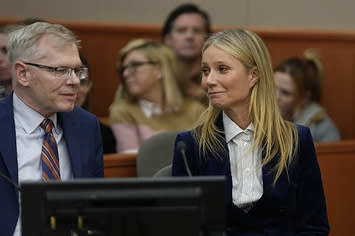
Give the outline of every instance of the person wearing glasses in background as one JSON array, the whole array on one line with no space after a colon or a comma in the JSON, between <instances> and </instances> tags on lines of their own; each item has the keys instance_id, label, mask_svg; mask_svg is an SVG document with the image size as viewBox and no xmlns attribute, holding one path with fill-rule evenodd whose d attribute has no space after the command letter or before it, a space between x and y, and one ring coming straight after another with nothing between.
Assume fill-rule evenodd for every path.
<instances>
[{"instance_id":1,"label":"person wearing glasses in background","mask_svg":"<svg viewBox=\"0 0 355 236\"><path fill-rule=\"evenodd\" d=\"M196 121L198 116L206 108L197 101L184 97L178 85L179 76L180 76L175 54L171 49L164 45L154 41L142 39L137 39L131 41L124 47L120 51L117 64L118 72L121 79L121 84L117 92L113 103L110 107L109 116L110 121L117 143L117 152L136 152L143 141L154 134L162 131L187 129Z\"/></svg>"},{"instance_id":2,"label":"person wearing glasses in background","mask_svg":"<svg viewBox=\"0 0 355 236\"><path fill-rule=\"evenodd\" d=\"M14 91L0 102L0 170L1 174L0 181L1 200L0 205L0 229L1 235L21 235L21 225L19 208L19 193L15 186L24 181L40 181L50 179L65 180L77 178L104 177L103 156L99 122L95 116L74 105L81 80L87 78L88 69L83 67L78 52L79 42L71 31L60 25L41 22L25 26L9 34L8 45L8 53L13 75Z\"/></svg>"}]
</instances>

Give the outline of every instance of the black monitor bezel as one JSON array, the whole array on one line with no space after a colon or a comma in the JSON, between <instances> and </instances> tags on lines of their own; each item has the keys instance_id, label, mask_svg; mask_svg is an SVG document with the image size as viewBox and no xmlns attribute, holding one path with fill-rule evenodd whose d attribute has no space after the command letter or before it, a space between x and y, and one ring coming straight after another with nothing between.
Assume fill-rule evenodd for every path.
<instances>
[{"instance_id":1,"label":"black monitor bezel","mask_svg":"<svg viewBox=\"0 0 355 236\"><path fill-rule=\"evenodd\" d=\"M62 207L66 210L65 205L70 203L73 208L80 204L83 209L86 207L91 208L93 202L98 215L102 214L102 217L108 217L104 210L100 210L102 205L106 210L111 204L116 203L112 207L122 210L120 204L128 205L132 204L132 208L128 207L124 210L132 211L137 210L141 206L134 203L140 203L147 207L150 203L146 201L160 200L159 205L169 204L176 205L177 210L187 202L194 207L197 205L202 214L194 215L195 219L189 220L198 222L204 231L213 231L217 232L223 230L225 223L225 177L221 176L200 176L198 177L170 177L148 178L144 177L138 178L118 178L96 179L77 179L65 181L22 182L21 187L22 231L24 236L47 234L56 235L54 231L48 231L50 223L47 216L49 211L48 206L58 208L54 212L60 212L58 209ZM57 230L64 227L60 222L56 222ZM186 212L197 213L192 209L186 209ZM175 223L180 224L183 220L182 218L180 222ZM45 232L42 228L46 228ZM186 234L188 230L186 227ZM99 204L101 205L96 209Z\"/></svg>"}]
</instances>

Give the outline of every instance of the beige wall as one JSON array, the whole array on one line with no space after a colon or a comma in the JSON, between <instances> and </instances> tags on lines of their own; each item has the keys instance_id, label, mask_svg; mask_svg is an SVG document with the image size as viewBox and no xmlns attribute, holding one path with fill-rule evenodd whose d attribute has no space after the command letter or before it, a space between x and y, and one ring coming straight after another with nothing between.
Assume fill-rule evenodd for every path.
<instances>
[{"instance_id":1,"label":"beige wall","mask_svg":"<svg viewBox=\"0 0 355 236\"><path fill-rule=\"evenodd\" d=\"M345 29L355 29L355 21L354 17L355 1L351 0L300 0L296 1L286 0L195 0L193 2L198 4L210 13L214 25L258 26L262 26L302 28ZM57 20L92 21L111 22L116 23L127 22L134 23L161 24L170 10L177 5L187 1L181 0L67 0L0 0L0 18L15 18L38 17Z\"/></svg>"}]
</instances>

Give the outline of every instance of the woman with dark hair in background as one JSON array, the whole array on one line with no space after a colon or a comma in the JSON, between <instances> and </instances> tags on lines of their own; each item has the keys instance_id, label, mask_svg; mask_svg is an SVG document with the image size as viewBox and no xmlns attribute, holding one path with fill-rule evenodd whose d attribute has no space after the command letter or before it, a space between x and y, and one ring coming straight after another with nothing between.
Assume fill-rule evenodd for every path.
<instances>
[{"instance_id":1,"label":"woman with dark hair in background","mask_svg":"<svg viewBox=\"0 0 355 236\"><path fill-rule=\"evenodd\" d=\"M279 107L284 119L309 127L314 140L314 142L323 142L336 141L340 140L340 135L336 126L324 109L320 106L322 82L323 78L323 68L319 58L315 51L307 50L304 58L295 57L287 58L274 68L274 76L277 92L277 99Z\"/></svg>"}]
</instances>

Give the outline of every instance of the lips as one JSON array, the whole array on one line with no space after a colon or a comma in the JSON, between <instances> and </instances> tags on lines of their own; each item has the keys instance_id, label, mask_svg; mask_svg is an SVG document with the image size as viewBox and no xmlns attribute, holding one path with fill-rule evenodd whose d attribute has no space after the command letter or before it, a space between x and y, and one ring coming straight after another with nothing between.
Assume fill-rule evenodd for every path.
<instances>
[{"instance_id":1,"label":"lips","mask_svg":"<svg viewBox=\"0 0 355 236\"><path fill-rule=\"evenodd\" d=\"M136 82L132 79L128 79L126 80L125 81L126 85L136 84L134 83Z\"/></svg>"},{"instance_id":2,"label":"lips","mask_svg":"<svg viewBox=\"0 0 355 236\"><path fill-rule=\"evenodd\" d=\"M75 101L77 96L76 93L62 93L61 96L62 96L70 100L71 100Z\"/></svg>"},{"instance_id":3,"label":"lips","mask_svg":"<svg viewBox=\"0 0 355 236\"><path fill-rule=\"evenodd\" d=\"M223 93L222 91L218 92L208 92L208 96L212 96L217 95Z\"/></svg>"}]
</instances>

